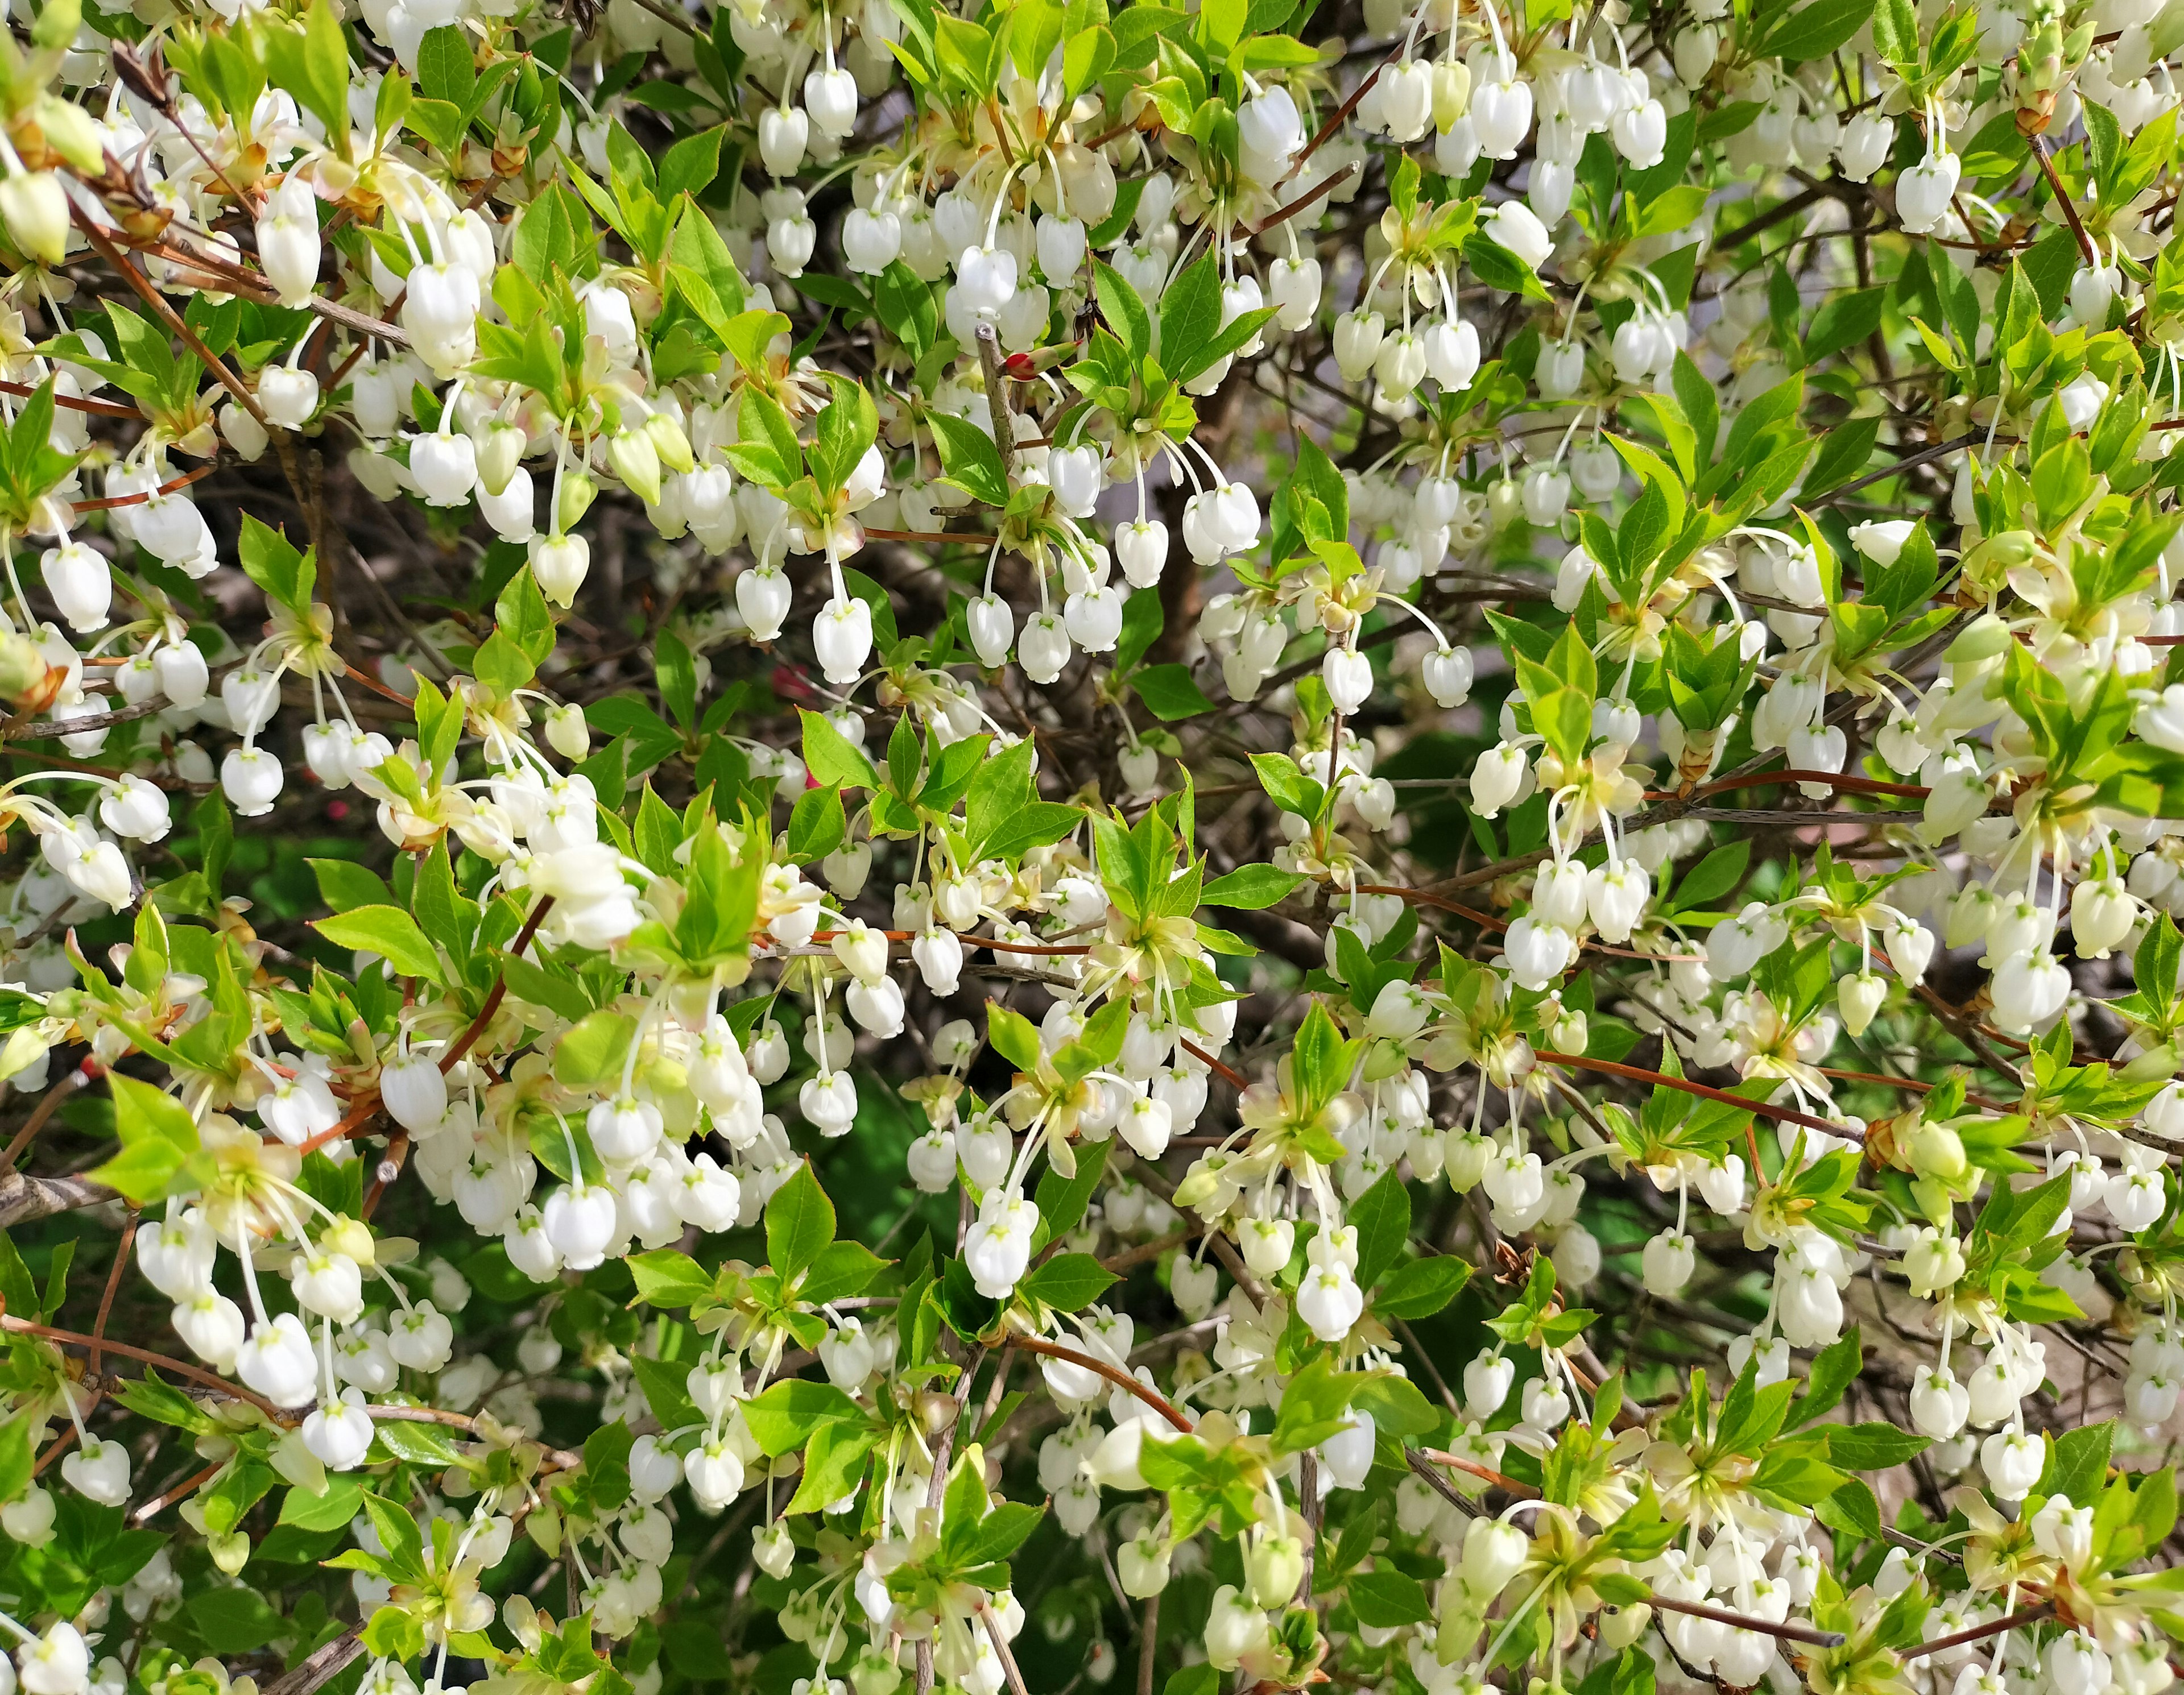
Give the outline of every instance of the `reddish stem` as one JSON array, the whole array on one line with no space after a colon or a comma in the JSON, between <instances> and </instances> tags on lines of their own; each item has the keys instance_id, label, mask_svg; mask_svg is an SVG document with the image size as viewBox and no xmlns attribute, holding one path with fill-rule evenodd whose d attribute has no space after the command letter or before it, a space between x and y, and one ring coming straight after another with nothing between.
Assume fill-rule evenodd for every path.
<instances>
[{"instance_id":1,"label":"reddish stem","mask_svg":"<svg viewBox=\"0 0 2184 1695\"><path fill-rule=\"evenodd\" d=\"M1190 1421L1173 1404L1127 1372L1077 1349L1039 1337L1011 1334L1005 1338L1004 1345L1059 1359L1092 1371L1128 1392L1162 1414L1178 1432L1189 1434L1194 1427Z\"/></svg>"},{"instance_id":2,"label":"reddish stem","mask_svg":"<svg viewBox=\"0 0 2184 1695\"><path fill-rule=\"evenodd\" d=\"M1792 1109L1747 1098L1709 1086L1615 1061L1542 1051L1535 1055L1540 1062L1588 1070L1661 1086L1747 1109L1755 1114L1852 1140L1863 1140L1862 1131Z\"/></svg>"},{"instance_id":3,"label":"reddish stem","mask_svg":"<svg viewBox=\"0 0 2184 1695\"><path fill-rule=\"evenodd\" d=\"M439 1069L444 1075L471 1049L498 1010L507 992L504 974L497 977L477 1014L454 1044L448 1048L440 1059ZM508 950L512 957L520 957L535 935L539 925L554 904L554 897L546 896L534 907Z\"/></svg>"}]
</instances>

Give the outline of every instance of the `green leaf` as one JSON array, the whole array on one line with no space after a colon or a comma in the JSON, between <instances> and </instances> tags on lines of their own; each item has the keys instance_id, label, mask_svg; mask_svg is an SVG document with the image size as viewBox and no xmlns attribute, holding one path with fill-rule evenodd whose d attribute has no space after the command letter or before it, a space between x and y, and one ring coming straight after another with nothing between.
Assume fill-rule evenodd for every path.
<instances>
[{"instance_id":1,"label":"green leaf","mask_svg":"<svg viewBox=\"0 0 2184 1695\"><path fill-rule=\"evenodd\" d=\"M164 1198L175 1186L176 1180L185 1162L170 1148L154 1142L124 1148L115 1157L88 1170L86 1177L142 1207Z\"/></svg>"},{"instance_id":2,"label":"green leaf","mask_svg":"<svg viewBox=\"0 0 2184 1695\"><path fill-rule=\"evenodd\" d=\"M1871 417L1854 418L1829 431L1820 440L1819 450L1802 481L1802 498L1808 502L1843 485L1865 472L1870 464L1882 419L1878 414Z\"/></svg>"},{"instance_id":3,"label":"green leaf","mask_svg":"<svg viewBox=\"0 0 2184 1695\"><path fill-rule=\"evenodd\" d=\"M4 1299L7 1312L23 1317L42 1310L33 1278L6 1230L0 1230L0 1299Z\"/></svg>"},{"instance_id":4,"label":"green leaf","mask_svg":"<svg viewBox=\"0 0 2184 1695\"><path fill-rule=\"evenodd\" d=\"M1023 1015L994 1000L988 1002L988 1040L992 1048L1021 1072L1035 1071L1041 1056L1041 1044L1037 1029Z\"/></svg>"},{"instance_id":5,"label":"green leaf","mask_svg":"<svg viewBox=\"0 0 2184 1695\"><path fill-rule=\"evenodd\" d=\"M1112 1143L1103 1142L1078 1152L1076 1174L1066 1178L1050 1166L1041 1176L1033 1197L1040 1215L1040 1226L1050 1239L1072 1232L1082 1219L1104 1173Z\"/></svg>"},{"instance_id":6,"label":"green leaf","mask_svg":"<svg viewBox=\"0 0 2184 1695\"><path fill-rule=\"evenodd\" d=\"M671 1248L634 1253L626 1261L637 1287L638 1297L652 1306L683 1307L712 1294L713 1278L687 1254Z\"/></svg>"},{"instance_id":7,"label":"green leaf","mask_svg":"<svg viewBox=\"0 0 2184 1695\"><path fill-rule=\"evenodd\" d=\"M813 1264L822 1249L835 1239L835 1211L807 1161L768 1200L765 1211L769 1266L787 1284Z\"/></svg>"},{"instance_id":8,"label":"green leaf","mask_svg":"<svg viewBox=\"0 0 2184 1695\"><path fill-rule=\"evenodd\" d=\"M969 859L973 862L986 859L1015 859L1034 848L1061 840L1082 822L1084 814L1078 808L1039 799L1031 770L1035 749L1030 738L1023 738L985 759L972 779L966 794L964 825Z\"/></svg>"},{"instance_id":9,"label":"green leaf","mask_svg":"<svg viewBox=\"0 0 2184 1695\"><path fill-rule=\"evenodd\" d=\"M1219 329L1222 300L1218 269L1210 253L1172 278L1162 293L1160 306L1160 357L1163 369L1178 381L1186 381L1212 362L1200 360Z\"/></svg>"},{"instance_id":10,"label":"green leaf","mask_svg":"<svg viewBox=\"0 0 2184 1695\"><path fill-rule=\"evenodd\" d=\"M328 1474L322 1491L315 1494L303 1487L291 1487L283 1497L276 1522L307 1531L325 1531L346 1528L361 1510L362 1487L360 1481L353 1475Z\"/></svg>"},{"instance_id":11,"label":"green leaf","mask_svg":"<svg viewBox=\"0 0 2184 1695\"><path fill-rule=\"evenodd\" d=\"M214 1656L227 1658L254 1653L270 1645L290 1626L256 1590L242 1586L199 1584L187 1602L187 1617L192 1632Z\"/></svg>"},{"instance_id":12,"label":"green leaf","mask_svg":"<svg viewBox=\"0 0 2184 1695\"><path fill-rule=\"evenodd\" d=\"M961 488L982 504L1006 508L1009 500L1009 483L992 436L967 420L935 410L926 415L942 461L945 480Z\"/></svg>"},{"instance_id":13,"label":"green leaf","mask_svg":"<svg viewBox=\"0 0 2184 1695\"><path fill-rule=\"evenodd\" d=\"M1673 909L1680 911L1703 908L1728 894L1741 881L1752 847L1748 839L1740 839L1713 849L1674 886Z\"/></svg>"},{"instance_id":14,"label":"green leaf","mask_svg":"<svg viewBox=\"0 0 2184 1695\"><path fill-rule=\"evenodd\" d=\"M1841 1338L1815 1356L1802 1392L1790 1411L1789 1422L1792 1428L1812 1422L1837 1405L1847 1387L1862 1369L1862 1342L1858 1327L1852 1326Z\"/></svg>"},{"instance_id":15,"label":"green leaf","mask_svg":"<svg viewBox=\"0 0 2184 1695\"><path fill-rule=\"evenodd\" d=\"M595 1088L619 1077L628 1048L636 1033L636 1020L629 1014L602 1008L589 1014L560 1036L554 1048L553 1070L556 1081L572 1088Z\"/></svg>"},{"instance_id":16,"label":"green leaf","mask_svg":"<svg viewBox=\"0 0 2184 1695\"><path fill-rule=\"evenodd\" d=\"M13 1502L21 1496L32 1478L35 1459L31 1438L32 1420L30 1413L23 1411L0 1425L0 1502Z\"/></svg>"},{"instance_id":17,"label":"green leaf","mask_svg":"<svg viewBox=\"0 0 2184 1695\"><path fill-rule=\"evenodd\" d=\"M427 98L448 103L459 108L466 108L476 80L476 67L468 36L457 25L443 25L426 31L417 53L417 86Z\"/></svg>"},{"instance_id":18,"label":"green leaf","mask_svg":"<svg viewBox=\"0 0 2184 1695\"><path fill-rule=\"evenodd\" d=\"M438 1470L460 1463L462 1455L454 1438L445 1428L433 1423L388 1420L376 1425L376 1441L398 1460Z\"/></svg>"},{"instance_id":19,"label":"green leaf","mask_svg":"<svg viewBox=\"0 0 2184 1695\"><path fill-rule=\"evenodd\" d=\"M1359 1043L1344 1039L1323 1001L1315 998L1295 1037L1291 1059L1293 1086L1301 1103L1315 1113L1348 1086ZM1360 1227L1360 1282L1369 1281L1362 1277L1364 1229ZM1402 1201L1405 1235L1407 1231L1408 1204L1407 1192Z\"/></svg>"},{"instance_id":20,"label":"green leaf","mask_svg":"<svg viewBox=\"0 0 2184 1695\"><path fill-rule=\"evenodd\" d=\"M1424 1621L1433 1615L1424 1589L1418 1581L1391 1567L1353 1574L1347 1581L1346 1589L1351 1606L1361 1624L1372 1629L1390 1629Z\"/></svg>"},{"instance_id":21,"label":"green leaf","mask_svg":"<svg viewBox=\"0 0 2184 1695\"><path fill-rule=\"evenodd\" d=\"M1214 704L1204 693L1190 674L1190 668L1179 663L1145 667L1132 675L1129 683L1148 709L1162 720L1172 722L1187 720L1212 710Z\"/></svg>"},{"instance_id":22,"label":"green leaf","mask_svg":"<svg viewBox=\"0 0 2184 1695\"><path fill-rule=\"evenodd\" d=\"M1410 1231L1411 1204L1407 1191L1395 1170L1389 1170L1350 1205L1346 1222L1357 1230L1357 1259L1354 1272L1359 1287L1369 1288L1401 1255Z\"/></svg>"},{"instance_id":23,"label":"green leaf","mask_svg":"<svg viewBox=\"0 0 2184 1695\"><path fill-rule=\"evenodd\" d=\"M1201 904L1238 910L1259 910L1275 905L1308 880L1298 873L1281 871L1268 864L1251 864L1240 867L1206 885L1201 893Z\"/></svg>"},{"instance_id":24,"label":"green leaf","mask_svg":"<svg viewBox=\"0 0 2184 1695\"><path fill-rule=\"evenodd\" d=\"M1875 51L1892 65L1915 67L1920 62L1920 50L1917 11L1911 0L1879 0L1871 8L1872 36Z\"/></svg>"},{"instance_id":25,"label":"green leaf","mask_svg":"<svg viewBox=\"0 0 2184 1695\"><path fill-rule=\"evenodd\" d=\"M796 1291L796 1299L811 1306L861 1294L872 1285L890 1262L882 1259L863 1243L852 1240L836 1240L821 1249Z\"/></svg>"},{"instance_id":26,"label":"green leaf","mask_svg":"<svg viewBox=\"0 0 2184 1695\"><path fill-rule=\"evenodd\" d=\"M1063 75L1065 97L1072 100L1114 63L1117 48L1112 31L1100 25L1078 31L1068 41L1064 49Z\"/></svg>"},{"instance_id":27,"label":"green leaf","mask_svg":"<svg viewBox=\"0 0 2184 1695\"><path fill-rule=\"evenodd\" d=\"M1803 338L1807 362L1813 364L1868 339L1880 326L1887 291L1885 287L1871 287L1832 297L1818 309ZM1866 0L1857 0L1863 14Z\"/></svg>"},{"instance_id":28,"label":"green leaf","mask_svg":"<svg viewBox=\"0 0 2184 1695\"><path fill-rule=\"evenodd\" d=\"M680 193L701 194L717 176L726 126L716 126L678 141L667 149L659 163L658 197L664 203L671 203Z\"/></svg>"},{"instance_id":29,"label":"green leaf","mask_svg":"<svg viewBox=\"0 0 2184 1695\"><path fill-rule=\"evenodd\" d=\"M800 863L810 864L835 851L847 837L847 821L838 783L830 783L822 787L809 789L799 797L792 809L787 838L788 853Z\"/></svg>"},{"instance_id":30,"label":"green leaf","mask_svg":"<svg viewBox=\"0 0 2184 1695\"><path fill-rule=\"evenodd\" d=\"M1089 1253L1070 1253L1054 1256L1030 1271L1017 1285L1017 1292L1061 1312L1076 1312L1090 1304L1120 1279Z\"/></svg>"},{"instance_id":31,"label":"green leaf","mask_svg":"<svg viewBox=\"0 0 2184 1695\"><path fill-rule=\"evenodd\" d=\"M939 320L931 290L905 263L896 258L874 282L873 297L879 320L916 356L922 358L938 341Z\"/></svg>"},{"instance_id":32,"label":"green leaf","mask_svg":"<svg viewBox=\"0 0 2184 1695\"><path fill-rule=\"evenodd\" d=\"M831 1422L862 1420L865 1415L854 1399L829 1383L802 1379L785 1379L776 1382L755 1397L742 1403L745 1422L761 1450L770 1457L777 1457L800 1447L820 1425Z\"/></svg>"},{"instance_id":33,"label":"green leaf","mask_svg":"<svg viewBox=\"0 0 2184 1695\"><path fill-rule=\"evenodd\" d=\"M298 552L281 532L271 529L248 514L242 514L237 554L246 575L276 604L300 616L307 616L315 581L315 553Z\"/></svg>"},{"instance_id":34,"label":"green leaf","mask_svg":"<svg viewBox=\"0 0 2184 1695\"><path fill-rule=\"evenodd\" d=\"M687 1370L639 1353L632 1359L636 1376L647 1404L663 1430L674 1430L705 1422L688 1395L686 1383ZM746 1403L746 1411L757 1402Z\"/></svg>"},{"instance_id":35,"label":"green leaf","mask_svg":"<svg viewBox=\"0 0 2184 1695\"><path fill-rule=\"evenodd\" d=\"M315 0L301 28L277 28L265 31L264 44L267 68L274 84L293 96L301 106L320 118L344 154L352 125L346 102L350 82L348 51L336 9L326 0Z\"/></svg>"},{"instance_id":36,"label":"green leaf","mask_svg":"<svg viewBox=\"0 0 2184 1695\"><path fill-rule=\"evenodd\" d=\"M806 768L816 783L875 791L882 786L876 768L862 749L848 742L827 718L807 709L800 709L803 729L802 753Z\"/></svg>"},{"instance_id":37,"label":"green leaf","mask_svg":"<svg viewBox=\"0 0 2184 1695\"><path fill-rule=\"evenodd\" d=\"M879 1436L866 1425L834 1420L816 1427L805 1449L804 1470L797 1488L786 1509L791 1513L817 1512L853 1492Z\"/></svg>"},{"instance_id":38,"label":"green leaf","mask_svg":"<svg viewBox=\"0 0 2184 1695\"><path fill-rule=\"evenodd\" d=\"M1901 1430L1887 1423L1876 1421L1852 1425L1825 1425L1829 1442L1829 1459L1836 1464L1849 1470L1864 1471L1888 1470L1903 1464L1931 1445L1929 1438Z\"/></svg>"},{"instance_id":39,"label":"green leaf","mask_svg":"<svg viewBox=\"0 0 2184 1695\"><path fill-rule=\"evenodd\" d=\"M336 946L374 953L387 960L399 975L425 978L437 983L443 981L440 957L410 914L397 907L373 905L313 921L313 927Z\"/></svg>"},{"instance_id":40,"label":"green leaf","mask_svg":"<svg viewBox=\"0 0 2184 1695\"><path fill-rule=\"evenodd\" d=\"M108 1073L114 1099L115 1130L125 1146L148 1142L160 1142L184 1157L198 1152L201 1143L196 1124L188 1109L153 1085L115 1071Z\"/></svg>"},{"instance_id":41,"label":"green leaf","mask_svg":"<svg viewBox=\"0 0 2184 1695\"><path fill-rule=\"evenodd\" d=\"M877 442L878 414L869 392L861 385L839 377L829 377L834 398L818 414L814 440L806 455L813 476L825 492L831 493L846 486L865 452Z\"/></svg>"},{"instance_id":42,"label":"green leaf","mask_svg":"<svg viewBox=\"0 0 2184 1695\"><path fill-rule=\"evenodd\" d=\"M1847 43L1874 10L1869 0L1813 0L1810 3L1782 17L1769 32L1759 52L1767 56L1778 56L1791 64L1826 57Z\"/></svg>"},{"instance_id":43,"label":"green leaf","mask_svg":"<svg viewBox=\"0 0 2184 1695\"><path fill-rule=\"evenodd\" d=\"M753 385L746 385L738 406L738 442L723 450L733 465L745 475L777 492L787 490L800 476L804 459L794 425L778 403ZM744 314L731 323L731 329L755 317L766 320L766 328L782 320L777 313Z\"/></svg>"},{"instance_id":44,"label":"green leaf","mask_svg":"<svg viewBox=\"0 0 2184 1695\"><path fill-rule=\"evenodd\" d=\"M664 703L686 731L694 727L697 682L694 660L688 646L671 631L662 631L655 642L655 677Z\"/></svg>"},{"instance_id":45,"label":"green leaf","mask_svg":"<svg viewBox=\"0 0 2184 1695\"><path fill-rule=\"evenodd\" d=\"M1323 1353L1307 1363L1284 1387L1271 1439L1276 1454L1300 1452L1316 1446L1349 1426L1348 1410L1362 1374L1338 1372Z\"/></svg>"},{"instance_id":46,"label":"green leaf","mask_svg":"<svg viewBox=\"0 0 2184 1695\"><path fill-rule=\"evenodd\" d=\"M1143 303L1131 285L1104 261L1095 261L1095 296L1101 316L1127 349L1134 370L1150 354L1151 347L1151 321Z\"/></svg>"},{"instance_id":47,"label":"green leaf","mask_svg":"<svg viewBox=\"0 0 2184 1695\"><path fill-rule=\"evenodd\" d=\"M1304 775L1295 761L1286 754L1267 753L1252 754L1251 762L1264 791L1283 811L1309 820L1317 818L1325 802L1325 791L1318 781Z\"/></svg>"},{"instance_id":48,"label":"green leaf","mask_svg":"<svg viewBox=\"0 0 2184 1695\"><path fill-rule=\"evenodd\" d=\"M2045 1495L2061 1495L2080 1507L2095 1505L2106 1482L2115 1427L2114 1420L2069 1430L2059 1437L2051 1437L2047 1463L2035 1492Z\"/></svg>"},{"instance_id":49,"label":"green leaf","mask_svg":"<svg viewBox=\"0 0 2184 1695\"><path fill-rule=\"evenodd\" d=\"M1371 1298L1372 1312L1384 1319L1415 1320L1431 1316L1443 1310L1469 1281L1473 1267L1451 1255L1435 1255L1401 1262L1390 1271Z\"/></svg>"},{"instance_id":50,"label":"green leaf","mask_svg":"<svg viewBox=\"0 0 2184 1695\"><path fill-rule=\"evenodd\" d=\"M1874 1542L1883 1539L1884 1532L1879 1503L1870 1487L1863 1479L1851 1478L1816 1506L1815 1515L1823 1525L1845 1536Z\"/></svg>"}]
</instances>

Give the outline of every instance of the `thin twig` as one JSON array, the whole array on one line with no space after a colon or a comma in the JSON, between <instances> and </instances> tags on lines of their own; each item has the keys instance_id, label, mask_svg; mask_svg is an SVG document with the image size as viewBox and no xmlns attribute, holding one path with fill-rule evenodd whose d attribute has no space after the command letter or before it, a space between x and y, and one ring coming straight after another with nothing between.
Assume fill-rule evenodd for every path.
<instances>
[{"instance_id":1,"label":"thin twig","mask_svg":"<svg viewBox=\"0 0 2184 1695\"><path fill-rule=\"evenodd\" d=\"M2093 242L2072 198L2067 192L2054 168L2050 151L2044 136L2036 135L2028 138L2032 151L2039 163L2053 192L2075 235L2085 262L2088 266L2098 265L2098 256Z\"/></svg>"},{"instance_id":2,"label":"thin twig","mask_svg":"<svg viewBox=\"0 0 2184 1695\"><path fill-rule=\"evenodd\" d=\"M221 359L214 356L146 276L130 263L108 236L79 209L74 220L87 239L162 320L170 332L176 334L206 369L270 436L277 427L268 420L255 395Z\"/></svg>"},{"instance_id":3,"label":"thin twig","mask_svg":"<svg viewBox=\"0 0 2184 1695\"><path fill-rule=\"evenodd\" d=\"M86 1334L47 1325L0 1311L0 1330L37 1337L43 1339L82 1346L99 1345L107 1350L196 1381L230 1397L254 1405L271 1418L278 1418L280 1410L270 1401L221 1377L186 1362L109 1339L103 1342Z\"/></svg>"},{"instance_id":4,"label":"thin twig","mask_svg":"<svg viewBox=\"0 0 2184 1695\"><path fill-rule=\"evenodd\" d=\"M131 1526L142 1526L170 1505L187 1497L210 1481L230 1463L226 1458L213 1462L148 1503L132 1510L129 1519Z\"/></svg>"},{"instance_id":5,"label":"thin twig","mask_svg":"<svg viewBox=\"0 0 2184 1695\"><path fill-rule=\"evenodd\" d=\"M1755 1101L1702 1084L1614 1061L1541 1051L1535 1054L1539 1062L1589 1070L1664 1086L1746 1109L1756 1114L1851 1140L1863 1140L1863 1133L1853 1127L1763 1102Z\"/></svg>"},{"instance_id":6,"label":"thin twig","mask_svg":"<svg viewBox=\"0 0 2184 1695\"><path fill-rule=\"evenodd\" d=\"M1189 1419L1168 1400L1127 1372L1082 1351L1039 1337L1012 1334L1005 1337L1002 1345L1056 1358L1091 1371L1123 1389L1158 1412L1179 1432L1189 1434L1194 1428Z\"/></svg>"},{"instance_id":7,"label":"thin twig","mask_svg":"<svg viewBox=\"0 0 2184 1695\"><path fill-rule=\"evenodd\" d=\"M439 1070L444 1074L469 1052L497 1012L508 991L504 973L499 975L475 1019L441 1057ZM554 897L544 896L532 909L507 951L511 957L520 957L534 936L541 922L554 903Z\"/></svg>"},{"instance_id":8,"label":"thin twig","mask_svg":"<svg viewBox=\"0 0 2184 1695\"><path fill-rule=\"evenodd\" d=\"M0 1175L12 1172L19 1158L69 1095L85 1086L101 1068L95 1056L86 1056L86 1059L45 1092L20 1130L0 1153Z\"/></svg>"},{"instance_id":9,"label":"thin twig","mask_svg":"<svg viewBox=\"0 0 2184 1695\"><path fill-rule=\"evenodd\" d=\"M127 1263L142 1216L133 1205L128 1211L126 1222L118 1241L115 1255L105 1283L95 1320L88 1362L89 1371L95 1375L99 1373L104 1335L121 1275Z\"/></svg>"},{"instance_id":10,"label":"thin twig","mask_svg":"<svg viewBox=\"0 0 2184 1695\"><path fill-rule=\"evenodd\" d=\"M1659 1609L1808 1645L1826 1648L1840 1647L1847 1638L1842 1633L1819 1630L1812 1626L1791 1623L1776 1623L1714 1607L1662 1597L1657 1593L1649 1598L1649 1603Z\"/></svg>"}]
</instances>

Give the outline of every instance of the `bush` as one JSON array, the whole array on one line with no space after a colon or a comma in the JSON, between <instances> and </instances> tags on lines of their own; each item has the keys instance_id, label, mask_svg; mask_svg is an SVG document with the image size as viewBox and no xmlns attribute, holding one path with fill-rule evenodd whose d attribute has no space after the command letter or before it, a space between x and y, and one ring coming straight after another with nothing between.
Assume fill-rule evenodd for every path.
<instances>
[{"instance_id":1,"label":"bush","mask_svg":"<svg viewBox=\"0 0 2184 1695\"><path fill-rule=\"evenodd\" d=\"M2171 1681L2179 1337L2184 695L2176 583L2184 296L2173 231L2183 0L2066 6L1294 0L216 0L16 8L4 68L0 824L12 881L0 1006L0 1695L612 1695L1284 1691L1327 1682L1396 1695L1808 1687L1820 1695L2156 1695Z\"/></svg>"}]
</instances>

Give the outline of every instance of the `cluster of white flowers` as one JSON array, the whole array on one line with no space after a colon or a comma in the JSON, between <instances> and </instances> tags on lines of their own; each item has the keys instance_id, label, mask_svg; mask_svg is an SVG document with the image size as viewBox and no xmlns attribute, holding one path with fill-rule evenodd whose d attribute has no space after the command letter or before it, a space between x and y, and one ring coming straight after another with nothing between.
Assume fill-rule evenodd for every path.
<instances>
[{"instance_id":1,"label":"cluster of white flowers","mask_svg":"<svg viewBox=\"0 0 2184 1695\"><path fill-rule=\"evenodd\" d=\"M794 1695L1063 1692L1136 1658L1145 1695L1349 1683L1394 1695L1803 1686L1830 1695L2157 1695L2170 1684L2184 1245L2184 670L2176 439L2184 425L2184 248L2171 241L2184 0L1547 6L910 0L616 0L564 13L511 0L141 0L127 13L17 7L0 65L1 826L22 824L0 950L0 1077L18 1104L0 1164L0 1695L258 1695L230 1662L279 1646L282 1694L459 1695L791 1681Z\"/></svg>"}]
</instances>

